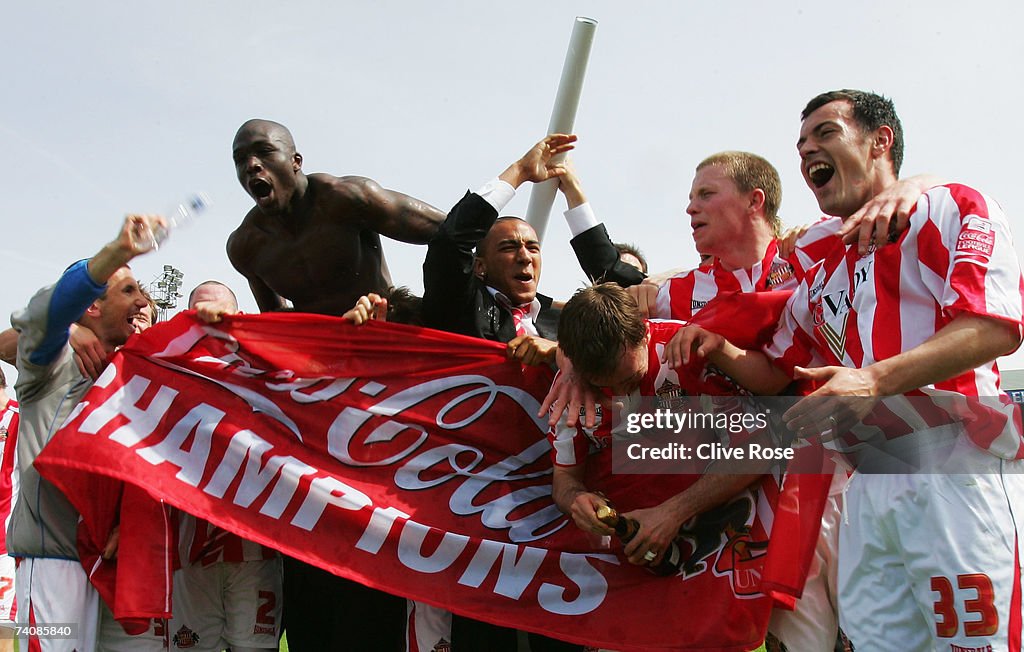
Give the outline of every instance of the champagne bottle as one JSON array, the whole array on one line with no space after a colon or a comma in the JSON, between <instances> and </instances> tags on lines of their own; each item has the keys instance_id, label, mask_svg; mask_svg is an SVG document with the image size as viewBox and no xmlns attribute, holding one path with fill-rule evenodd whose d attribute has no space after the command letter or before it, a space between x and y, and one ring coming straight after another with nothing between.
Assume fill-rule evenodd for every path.
<instances>
[{"instance_id":1,"label":"champagne bottle","mask_svg":"<svg viewBox=\"0 0 1024 652\"><path fill-rule=\"evenodd\" d=\"M603 505L597 508L596 515L600 521L614 530L616 535L624 545L630 542L636 535L640 527L639 522L634 519L622 516L610 505ZM660 576L677 575L683 562L681 552L676 542L672 541L660 561L656 566L649 564L645 567L651 572Z\"/></svg>"}]
</instances>

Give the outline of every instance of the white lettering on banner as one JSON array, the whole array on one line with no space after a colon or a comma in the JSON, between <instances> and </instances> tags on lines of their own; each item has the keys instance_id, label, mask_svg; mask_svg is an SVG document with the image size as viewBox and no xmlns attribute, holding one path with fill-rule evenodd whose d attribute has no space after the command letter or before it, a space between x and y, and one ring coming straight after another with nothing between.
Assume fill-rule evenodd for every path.
<instances>
[{"instance_id":1,"label":"white lettering on banner","mask_svg":"<svg viewBox=\"0 0 1024 652\"><path fill-rule=\"evenodd\" d=\"M408 519L410 515L392 507L384 508L374 507L368 526L354 547L376 555L380 550L391 531L395 521L399 518Z\"/></svg>"},{"instance_id":2,"label":"white lettering on banner","mask_svg":"<svg viewBox=\"0 0 1024 652\"><path fill-rule=\"evenodd\" d=\"M484 539L480 544L469 564L458 580L459 584L474 588L480 587L491 571L499 555L501 556L501 563L495 587L495 593L518 600L535 576L546 555L546 550L534 547L522 546Z\"/></svg>"},{"instance_id":3,"label":"white lettering on banner","mask_svg":"<svg viewBox=\"0 0 1024 652\"><path fill-rule=\"evenodd\" d=\"M592 558L618 565L619 561L614 555L594 554L560 553L559 565L568 578L579 587L579 595L573 600L565 600L565 595L569 589L550 583L543 583L538 591L538 600L541 607L550 612L561 615L581 615L594 610L602 603L607 593L608 585L606 578L588 561Z\"/></svg>"},{"instance_id":4,"label":"white lettering on banner","mask_svg":"<svg viewBox=\"0 0 1024 652\"><path fill-rule=\"evenodd\" d=\"M231 483L237 475L243 462L254 455L258 460L262 453L271 448L271 444L260 437L250 430L240 430L232 436L225 454L220 461L214 474L202 490L206 493L217 498L223 498Z\"/></svg>"},{"instance_id":5,"label":"white lettering on banner","mask_svg":"<svg viewBox=\"0 0 1024 652\"><path fill-rule=\"evenodd\" d=\"M426 431L419 427L392 421L386 421L367 435L363 443L368 444L394 440L404 430L414 430L419 432L417 439L406 448L385 459L376 462L356 460L350 452L353 438L362 425L376 415L369 411L347 406L335 419L328 430L327 437L327 450L330 455L345 464L358 467L369 466L388 466L406 457L419 447L428 437Z\"/></svg>"},{"instance_id":6,"label":"white lettering on banner","mask_svg":"<svg viewBox=\"0 0 1024 652\"><path fill-rule=\"evenodd\" d=\"M442 484L453 478L461 476L468 477L472 475L471 471L484 457L483 453L477 449L467 445L452 443L438 446L419 454L396 471L394 478L395 484L400 488L413 491L431 488ZM421 479L422 471L430 469L444 460L452 470L448 473L435 473L433 478L426 480ZM459 460L460 455L467 463L460 465ZM467 459L463 453L471 453L471 459Z\"/></svg>"},{"instance_id":7,"label":"white lettering on banner","mask_svg":"<svg viewBox=\"0 0 1024 652\"><path fill-rule=\"evenodd\" d=\"M151 466L167 463L177 469L175 476L183 484L278 520L292 504L299 503L288 524L307 532L314 530L330 506L353 513L370 508L369 521L354 548L378 555L389 541L393 547L386 552L412 571L429 574L447 572L461 585L473 588L492 585L492 593L518 601L534 587L539 606L550 613L571 615L591 612L603 603L608 585L593 560L619 564L615 556L566 553L486 539L475 539L410 520L409 515L393 507L375 507L369 495L334 476L317 476L320 470L286 453L277 454L271 441L248 429L236 430L222 409L191 399L168 386L157 386L149 379L137 374L84 414L80 431L92 434L113 430L107 437L123 446L139 446L134 451ZM417 391L402 391L403 400L389 399L364 411L346 407L335 421L334 441L351 456L359 457L360 449L381 442L399 442L400 452L375 465L406 461L394 474L396 487L416 491L456 482L448 503L454 515L479 514L484 526L505 531L514 542L539 539L568 523L550 501L550 486L546 482L517 488L479 504L480 496L490 496L493 484L544 479L551 471L521 472L546 456L549 444L542 439L530 443L523 451L488 465L482 451L469 445L449 443L419 451L429 436L422 428L386 418L449 387L478 383L438 411L437 424L453 428L444 418L462 402L476 399L490 404L506 389L468 376L456 383L424 383ZM330 399L351 388L358 379L280 380L284 374L275 373L277 390L299 403ZM153 433L179 397L187 410L174 424L164 423L159 440ZM550 554L557 555L563 576L537 578ZM214 456L215 437L227 442L226 450ZM482 410L475 410L472 421L484 416ZM148 399L145 410L138 406ZM539 505L531 514L530 504Z\"/></svg>"},{"instance_id":8,"label":"white lettering on banner","mask_svg":"<svg viewBox=\"0 0 1024 652\"><path fill-rule=\"evenodd\" d=\"M398 559L405 567L418 572L432 574L449 570L474 540L452 532L442 532L440 542L431 554L425 555L422 550L428 533L441 531L408 519L408 515L393 508L375 508L369 525L355 548L377 554L397 521L403 519L397 550ZM482 539L458 581L460 585L478 589L491 576L496 561L501 557L493 593L518 601L535 578L550 550ZM559 554L559 565L568 580L579 588L575 599L565 599L566 595L576 592L568 587L546 582L538 588L538 604L549 612L564 615L579 615L591 612L602 604L607 594L607 581L590 560L594 559L617 565L620 561L613 555L563 552Z\"/></svg>"},{"instance_id":9,"label":"white lettering on banner","mask_svg":"<svg viewBox=\"0 0 1024 652\"><path fill-rule=\"evenodd\" d=\"M407 567L415 571L432 574L446 570L453 564L469 543L469 537L451 532L444 532L441 541L432 554L428 556L423 554L422 549L424 541L427 535L433 528L410 520L404 522L398 546L398 558Z\"/></svg>"},{"instance_id":10,"label":"white lettering on banner","mask_svg":"<svg viewBox=\"0 0 1024 652\"><path fill-rule=\"evenodd\" d=\"M549 500L549 483L524 486L478 505L478 499L492 484L544 478L551 470L515 473L547 456L550 444L540 438L523 451L480 469L484 454L472 446L452 443L430 448L411 458L395 472L394 481L397 487L412 491L428 489L459 479L463 482L452 490L448 507L458 516L480 515L481 522L490 529L507 529L510 540L519 543L540 539L566 526L567 520ZM429 439L424 428L389 419L364 428L372 417L395 414L443 390L482 382L480 376L462 376L452 382L431 382L403 391L366 410L345 407L328 430L328 453L351 466L388 466L411 456ZM232 434L226 450L202 490L209 495L223 499L231 485L242 475L231 501L249 508L273 482L272 492L258 511L271 516L280 516L295 495L302 477L318 473L316 468L292 456L273 455L273 444L246 428ZM109 436L123 446L137 445L152 434L178 395L176 390L162 385L153 393L149 379L136 374L84 417L80 431L93 435L118 418L128 419ZM196 488L207 474L214 431L223 424L224 411L201 402L169 427L162 439L135 452L152 466L167 462L179 468L176 478ZM383 442L401 441L405 433L412 433L411 443L383 460L369 462L355 459L361 449ZM446 404L444 410L450 411L462 402L487 393L487 405L508 388L486 379L485 388L475 387ZM312 529L325 506L333 502L306 495L298 523L305 529ZM336 396L353 384L354 379L337 379L306 396ZM309 382L296 380L277 384L279 391L295 392L323 382L324 378ZM146 393L154 395L146 410L136 407ZM261 401L273 406L288 422L295 423L264 396ZM542 506L536 510L523 509L533 502ZM450 427L439 413L436 422ZM476 409L474 419L484 414ZM458 425L468 425L465 418Z\"/></svg>"},{"instance_id":11,"label":"white lettering on banner","mask_svg":"<svg viewBox=\"0 0 1024 652\"><path fill-rule=\"evenodd\" d=\"M136 407L151 383L150 379L137 375L115 391L113 395L89 414L80 427L81 431L88 434L95 434L102 428L121 415L128 419L128 423L117 428L108 438L127 447L132 446L151 435L179 392L166 386L161 386L156 395L151 401L149 407L143 410Z\"/></svg>"},{"instance_id":12,"label":"white lettering on banner","mask_svg":"<svg viewBox=\"0 0 1024 652\"><path fill-rule=\"evenodd\" d=\"M222 499L225 493L238 474L244 460L246 464L232 502L243 507L249 507L263 492L273 479L277 478L270 495L259 510L262 514L276 518L280 516L294 495L302 477L316 473L317 469L289 455L275 455L268 458L265 464L260 464L264 453L272 449L272 445L247 429L233 434L227 450L211 479L203 489L205 493Z\"/></svg>"},{"instance_id":13,"label":"white lettering on banner","mask_svg":"<svg viewBox=\"0 0 1024 652\"><path fill-rule=\"evenodd\" d=\"M501 560L493 592L517 601L534 580L549 551L542 548L523 546L483 539L457 583L478 589L490 575L500 554ZM601 605L607 593L607 581L598 569L589 562L591 558L618 565L619 561L613 554L559 553L559 565L566 576L580 590L576 598L568 600L564 596L576 592L567 587L545 582L538 589L539 606L550 612L562 615L578 615L588 613ZM449 569L463 553L471 541L467 536L445 531L438 545L430 555L424 555L422 549L428 533L436 529L411 520L404 520L398 546L398 557L403 565L414 571L433 574ZM396 510L379 519L387 510L375 510L369 529L374 527L374 520L386 522L384 535L373 537L382 544L397 516L407 516ZM357 548L367 549L365 532ZM375 553L380 549L380 544L372 546Z\"/></svg>"},{"instance_id":14,"label":"white lettering on banner","mask_svg":"<svg viewBox=\"0 0 1024 652\"><path fill-rule=\"evenodd\" d=\"M327 505L333 505L346 510L357 511L366 507L372 506L372 500L362 492L335 478L327 476L314 478L311 482L309 489L300 508L292 520L292 524L310 531L320 519Z\"/></svg>"},{"instance_id":15,"label":"white lettering on banner","mask_svg":"<svg viewBox=\"0 0 1024 652\"><path fill-rule=\"evenodd\" d=\"M270 495L258 512L274 518L279 518L294 495L300 480L303 476L315 474L317 469L291 456L271 456L261 470L259 458L249 457L241 482L235 494L234 503L247 508L263 491L272 479L278 478Z\"/></svg>"},{"instance_id":16,"label":"white lettering on banner","mask_svg":"<svg viewBox=\"0 0 1024 652\"><path fill-rule=\"evenodd\" d=\"M469 564L460 577L457 583L474 588L479 588L488 575L499 555L509 555L514 569L517 553L520 547L515 545L488 539L483 539L480 544ZM505 561L503 557L503 566Z\"/></svg>"},{"instance_id":17,"label":"white lettering on banner","mask_svg":"<svg viewBox=\"0 0 1024 652\"><path fill-rule=\"evenodd\" d=\"M179 467L176 478L196 488L202 479L209 457L213 433L225 415L223 411L202 402L194 407L171 428L166 437L154 445L136 450L138 455L154 466L166 461ZM189 450L185 451L185 443L193 432L194 436Z\"/></svg>"},{"instance_id":18,"label":"white lettering on banner","mask_svg":"<svg viewBox=\"0 0 1024 652\"><path fill-rule=\"evenodd\" d=\"M93 387L106 388L117 376L120 370L116 364L108 364L98 378L94 382Z\"/></svg>"},{"instance_id":19,"label":"white lettering on banner","mask_svg":"<svg viewBox=\"0 0 1024 652\"><path fill-rule=\"evenodd\" d=\"M208 337L214 341L210 347L220 344L224 350L220 355L201 355L190 358L194 362L213 365L219 368L231 367L232 373L246 377L255 377L268 373L268 371L253 367L249 360L238 354L239 346L238 340L228 333L212 326L195 324L187 331L170 341L162 351L151 354L151 359L170 358L186 356L194 347ZM161 364L195 375L201 375L192 370L181 368L161 362Z\"/></svg>"},{"instance_id":20,"label":"white lettering on banner","mask_svg":"<svg viewBox=\"0 0 1024 652\"><path fill-rule=\"evenodd\" d=\"M458 477L466 478L452 493L448 504L453 513L464 516L480 513L482 524L493 529L509 529L509 539L517 543L540 539L565 526L567 522L554 504L512 520L509 516L531 502L550 497L550 484L542 484L523 487L478 506L475 501L492 483L533 479L549 475L550 469L516 476L512 472L528 465L549 454L550 446L546 440L539 440L517 455L512 456L477 472L472 471L483 459L483 454L475 448L460 444L447 444L423 452L410 460L395 473L394 483L400 488L413 491L431 488ZM432 467L446 460L452 472L444 473ZM461 465L458 460L468 452L474 456ZM431 471L427 480L422 479L423 471ZM547 528L557 522L557 527Z\"/></svg>"},{"instance_id":21,"label":"white lettering on banner","mask_svg":"<svg viewBox=\"0 0 1024 652\"><path fill-rule=\"evenodd\" d=\"M498 594L513 599L518 600L538 571L547 553L545 549L527 546L518 547L522 555L517 559L517 546L508 545L503 547L499 572L494 591Z\"/></svg>"},{"instance_id":22,"label":"white lettering on banner","mask_svg":"<svg viewBox=\"0 0 1024 652\"><path fill-rule=\"evenodd\" d=\"M348 389L355 379L346 378L322 377L308 379L300 378L284 383L266 383L267 389L277 392L287 391L290 398L300 404L308 404L326 401L336 397ZM299 390L307 389L326 382L326 386L308 394Z\"/></svg>"},{"instance_id":23,"label":"white lettering on banner","mask_svg":"<svg viewBox=\"0 0 1024 652\"><path fill-rule=\"evenodd\" d=\"M115 363L107 364L104 370L94 383L93 387L105 388L117 377L120 372L120 368ZM90 401L82 400L71 410L61 427L61 428L77 419L90 405Z\"/></svg>"},{"instance_id":24,"label":"white lettering on banner","mask_svg":"<svg viewBox=\"0 0 1024 652\"><path fill-rule=\"evenodd\" d=\"M509 457L470 476L453 491L449 504L454 513L462 515L481 514L481 522L490 529L509 529L508 537L515 543L536 540L551 534L567 524L564 516L550 500L550 483L527 486L495 498L481 505L475 505L476 498L495 482L521 481L546 476L552 473L550 469L515 476L514 471L525 467L550 454L550 444L545 438L532 444L519 454ZM521 511L522 506L541 499L547 499L548 505L544 508L516 519L508 518L512 513Z\"/></svg>"},{"instance_id":25,"label":"white lettering on banner","mask_svg":"<svg viewBox=\"0 0 1024 652\"><path fill-rule=\"evenodd\" d=\"M282 424L292 432L299 442L304 442L296 423L282 411L280 407L269 398L253 390L211 378L209 380L216 383L246 401L255 413L262 413Z\"/></svg>"}]
</instances>

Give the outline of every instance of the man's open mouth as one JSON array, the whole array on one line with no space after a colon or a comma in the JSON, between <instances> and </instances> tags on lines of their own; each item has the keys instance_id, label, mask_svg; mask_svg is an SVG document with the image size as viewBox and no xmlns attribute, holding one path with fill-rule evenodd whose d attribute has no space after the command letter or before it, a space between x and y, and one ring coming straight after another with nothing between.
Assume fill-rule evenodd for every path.
<instances>
[{"instance_id":1,"label":"man's open mouth","mask_svg":"<svg viewBox=\"0 0 1024 652\"><path fill-rule=\"evenodd\" d=\"M829 182L836 170L830 165L818 162L811 165L808 169L808 176L815 187L820 188Z\"/></svg>"},{"instance_id":2,"label":"man's open mouth","mask_svg":"<svg viewBox=\"0 0 1024 652\"><path fill-rule=\"evenodd\" d=\"M256 178L249 181L248 186L251 193L256 199L262 199L268 197L272 192L272 185L264 179Z\"/></svg>"}]
</instances>

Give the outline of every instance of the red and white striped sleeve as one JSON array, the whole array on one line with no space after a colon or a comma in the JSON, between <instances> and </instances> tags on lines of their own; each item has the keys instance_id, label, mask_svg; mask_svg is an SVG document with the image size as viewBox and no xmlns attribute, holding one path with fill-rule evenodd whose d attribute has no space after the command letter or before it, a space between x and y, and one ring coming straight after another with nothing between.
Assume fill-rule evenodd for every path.
<instances>
[{"instance_id":1,"label":"red and white striped sleeve","mask_svg":"<svg viewBox=\"0 0 1024 652\"><path fill-rule=\"evenodd\" d=\"M1024 309L1024 282L1006 216L995 201L972 188L957 183L931 189L918 204L918 211L923 213L927 220L920 230L917 242L920 264L923 268L944 278L941 293L936 297L945 316L952 318L964 312L998 319L1014 323L1020 332Z\"/></svg>"},{"instance_id":2,"label":"red and white striped sleeve","mask_svg":"<svg viewBox=\"0 0 1024 652\"><path fill-rule=\"evenodd\" d=\"M797 239L793 253L787 259L793 268L795 278L800 282L816 264L824 260L833 249L841 245L841 240L838 236L838 231L842 224L842 219L835 217L824 216L817 221L811 224L806 232Z\"/></svg>"}]
</instances>

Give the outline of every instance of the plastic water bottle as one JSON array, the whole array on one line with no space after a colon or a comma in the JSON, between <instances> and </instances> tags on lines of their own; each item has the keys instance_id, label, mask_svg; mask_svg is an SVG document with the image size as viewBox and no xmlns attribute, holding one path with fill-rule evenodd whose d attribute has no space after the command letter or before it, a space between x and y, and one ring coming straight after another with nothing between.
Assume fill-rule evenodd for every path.
<instances>
[{"instance_id":1,"label":"plastic water bottle","mask_svg":"<svg viewBox=\"0 0 1024 652\"><path fill-rule=\"evenodd\" d=\"M152 251L158 250L160 246L167 238L172 230L191 224L212 205L209 197L206 193L200 192L189 195L162 215L166 222L165 226L157 224L151 225L149 237Z\"/></svg>"}]
</instances>

